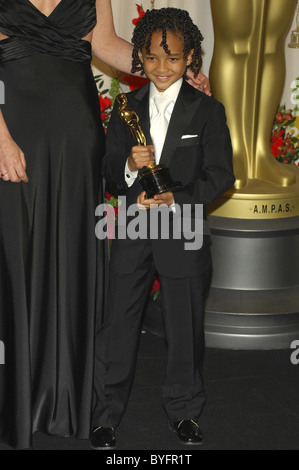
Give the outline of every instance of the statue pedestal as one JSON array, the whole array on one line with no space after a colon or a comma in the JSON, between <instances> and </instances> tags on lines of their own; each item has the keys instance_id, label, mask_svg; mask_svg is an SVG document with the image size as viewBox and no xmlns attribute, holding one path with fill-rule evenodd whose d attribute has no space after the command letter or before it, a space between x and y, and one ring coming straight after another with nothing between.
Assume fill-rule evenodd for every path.
<instances>
[{"instance_id":1,"label":"statue pedestal","mask_svg":"<svg viewBox=\"0 0 299 470\"><path fill-rule=\"evenodd\" d=\"M258 180L250 180L246 188L225 195L209 207L209 223L212 234L213 277L206 305L206 315L205 326L207 347L241 349L288 349L292 341L299 338L299 184L298 179L296 184L286 188L279 188Z\"/></svg>"},{"instance_id":2,"label":"statue pedestal","mask_svg":"<svg viewBox=\"0 0 299 470\"><path fill-rule=\"evenodd\" d=\"M257 180L251 180L246 188L225 195L209 207L208 221L211 229L213 270L213 276L206 304L205 325L206 347L229 349L289 349L292 341L299 338L299 177L297 183L288 188L279 188ZM158 335L164 335L160 302L151 300L148 304L144 319L144 328ZM228 213L237 217L227 217Z\"/></svg>"},{"instance_id":3,"label":"statue pedestal","mask_svg":"<svg viewBox=\"0 0 299 470\"><path fill-rule=\"evenodd\" d=\"M209 221L212 233L212 255L214 272L206 306L205 329L206 335L206 343L208 347L231 349L288 349L292 341L299 338L299 217L277 220L238 220L210 216Z\"/></svg>"},{"instance_id":4,"label":"statue pedestal","mask_svg":"<svg viewBox=\"0 0 299 470\"><path fill-rule=\"evenodd\" d=\"M296 184L286 187L279 187L261 180L248 180L247 184L244 188L237 190L233 188L208 206L208 214L218 217L247 220L279 220L299 216L299 167L290 167L296 177Z\"/></svg>"}]
</instances>

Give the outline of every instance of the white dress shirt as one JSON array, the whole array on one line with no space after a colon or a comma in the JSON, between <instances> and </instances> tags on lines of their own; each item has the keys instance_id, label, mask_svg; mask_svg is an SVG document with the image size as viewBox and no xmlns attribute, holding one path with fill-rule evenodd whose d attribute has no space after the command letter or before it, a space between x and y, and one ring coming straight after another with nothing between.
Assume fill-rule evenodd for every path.
<instances>
[{"instance_id":1,"label":"white dress shirt","mask_svg":"<svg viewBox=\"0 0 299 470\"><path fill-rule=\"evenodd\" d=\"M167 96L169 99L169 104L166 109L165 116L168 122L169 123L174 107L176 101L181 88L183 81L183 77L169 87L168 89L161 93L157 89L153 82L150 83L149 96L149 111L150 123L158 113L158 111L153 98L157 95ZM133 184L138 174L138 171L133 172L129 170L127 160L125 168L125 179L129 187ZM155 155L155 164L158 164L160 160L160 155Z\"/></svg>"}]
</instances>

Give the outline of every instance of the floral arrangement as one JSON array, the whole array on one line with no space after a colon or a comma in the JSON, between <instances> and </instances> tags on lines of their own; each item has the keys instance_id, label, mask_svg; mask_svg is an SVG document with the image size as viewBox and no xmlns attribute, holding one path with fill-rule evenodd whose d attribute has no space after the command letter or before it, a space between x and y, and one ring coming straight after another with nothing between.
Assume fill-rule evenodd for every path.
<instances>
[{"instance_id":1,"label":"floral arrangement","mask_svg":"<svg viewBox=\"0 0 299 470\"><path fill-rule=\"evenodd\" d=\"M128 86L131 91L141 87L145 85L149 81L145 78L131 75L122 74L118 73L118 76L111 78L111 84L110 89L103 89L104 83L103 75L101 74L95 76L95 82L97 86L99 96L101 112L101 117L102 121L105 131L106 131L110 116L115 100L117 96L122 90L122 83ZM132 20L133 25L136 26L139 21L145 14L143 6L136 4L137 9L139 17Z\"/></svg>"},{"instance_id":2,"label":"floral arrangement","mask_svg":"<svg viewBox=\"0 0 299 470\"><path fill-rule=\"evenodd\" d=\"M111 84L110 89L104 89L103 91L104 83L103 74L99 74L94 77L98 92L100 104L101 114L101 118L105 131L106 131L109 121L111 113L116 97L120 92L120 82L118 77L113 77L111 80Z\"/></svg>"},{"instance_id":3,"label":"floral arrangement","mask_svg":"<svg viewBox=\"0 0 299 470\"><path fill-rule=\"evenodd\" d=\"M291 102L296 105L295 106L293 112L294 112L296 116L299 110L299 77L297 77L292 83L291 85L292 89ZM299 9L298 12L299 14Z\"/></svg>"},{"instance_id":4,"label":"floral arrangement","mask_svg":"<svg viewBox=\"0 0 299 470\"><path fill-rule=\"evenodd\" d=\"M284 105L279 107L274 122L271 137L271 148L273 156L280 162L295 165L299 165L299 140L297 136L299 132L295 125L296 118L295 111L288 109L287 111Z\"/></svg>"}]
</instances>

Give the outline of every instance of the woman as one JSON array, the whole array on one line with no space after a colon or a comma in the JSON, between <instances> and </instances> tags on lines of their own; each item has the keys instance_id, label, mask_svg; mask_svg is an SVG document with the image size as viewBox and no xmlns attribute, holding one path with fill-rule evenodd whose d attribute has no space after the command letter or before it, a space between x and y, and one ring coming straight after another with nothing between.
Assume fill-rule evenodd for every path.
<instances>
[{"instance_id":1,"label":"woman","mask_svg":"<svg viewBox=\"0 0 299 470\"><path fill-rule=\"evenodd\" d=\"M95 331L103 310L105 283L105 245L95 237L95 207L102 202L101 159L104 152L104 134L100 120L99 102L90 65L91 51L101 60L126 72L130 72L132 46L115 34L110 0L0 0L0 77L5 85L5 103L0 113L0 264L0 339L5 345L5 365L0 365L0 440L16 448L31 448L32 434L37 431L64 436L73 435L79 438L88 438L92 408L94 340Z\"/></svg>"}]
</instances>

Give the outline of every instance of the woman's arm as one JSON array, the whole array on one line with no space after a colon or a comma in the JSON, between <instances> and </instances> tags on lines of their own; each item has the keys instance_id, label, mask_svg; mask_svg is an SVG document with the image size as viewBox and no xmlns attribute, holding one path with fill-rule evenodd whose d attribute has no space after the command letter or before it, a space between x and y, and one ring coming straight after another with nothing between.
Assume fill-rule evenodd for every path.
<instances>
[{"instance_id":1,"label":"woman's arm","mask_svg":"<svg viewBox=\"0 0 299 470\"><path fill-rule=\"evenodd\" d=\"M132 52L133 46L127 41L116 35L113 19L113 15L111 3L111 0L96 0L97 18L97 24L93 30L92 41L92 51L95 56L107 64L125 73L131 73L132 61Z\"/></svg>"}]
</instances>

